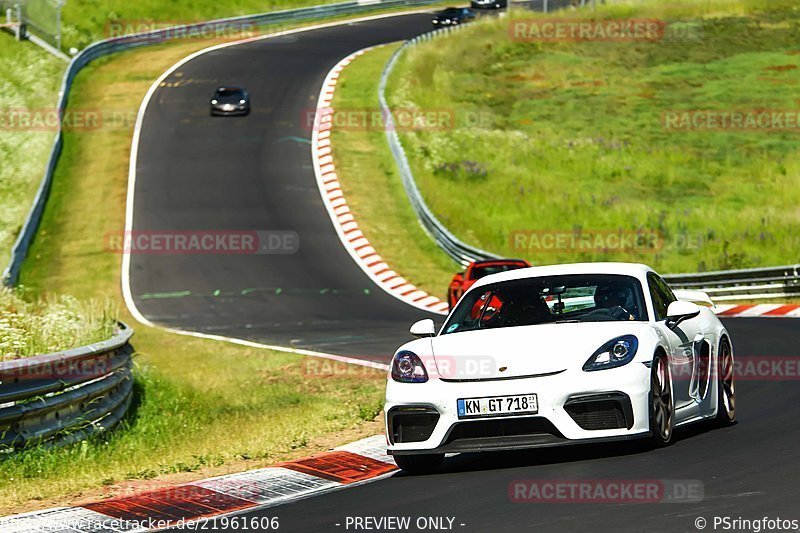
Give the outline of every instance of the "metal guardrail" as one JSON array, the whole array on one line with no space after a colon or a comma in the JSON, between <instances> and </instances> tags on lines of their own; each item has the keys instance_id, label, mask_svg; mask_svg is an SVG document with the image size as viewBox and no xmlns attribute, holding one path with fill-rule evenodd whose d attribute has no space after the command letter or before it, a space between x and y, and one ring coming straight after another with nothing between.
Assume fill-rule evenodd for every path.
<instances>
[{"instance_id":1,"label":"metal guardrail","mask_svg":"<svg viewBox=\"0 0 800 533\"><path fill-rule=\"evenodd\" d=\"M94 60L114 53L183 38L188 35L207 34L224 34L225 30L244 29L248 30L273 24L310 20L342 15L358 14L387 8L409 6L420 6L432 4L435 0L357 0L339 3L221 19L121 36L94 42L72 58L65 73L60 89L57 107L60 113L64 113L73 81L82 68ZM3 282L11 287L17 283L21 267L38 229L52 184L53 176L63 145L63 136L60 128L55 137L46 169L35 197L33 205L24 223L12 250L10 263L3 274Z\"/></svg>"},{"instance_id":2,"label":"metal guardrail","mask_svg":"<svg viewBox=\"0 0 800 533\"><path fill-rule=\"evenodd\" d=\"M112 428L121 420L131 403L133 387L132 366L133 349L129 343L134 331L120 322L116 334L108 340L71 350L4 362L0 362L0 453L36 444L61 445L79 441Z\"/></svg>"},{"instance_id":3,"label":"metal guardrail","mask_svg":"<svg viewBox=\"0 0 800 533\"><path fill-rule=\"evenodd\" d=\"M745 297L752 299L765 299L795 297L800 297L800 265L790 265L786 266L737 270L729 270L700 273L678 274L664 276L665 280L674 288L703 290L716 301L739 300Z\"/></svg>"},{"instance_id":4,"label":"metal guardrail","mask_svg":"<svg viewBox=\"0 0 800 533\"><path fill-rule=\"evenodd\" d=\"M409 200L423 227L445 253L465 268L470 262L477 260L497 257L490 253L462 242L449 231L434 215L425 202L417 186L404 149L394 126L394 118L387 102L385 94L388 80L398 59L405 49L420 42L428 41L437 37L457 30L465 26L451 26L426 33L407 41L399 48L394 53L385 67L380 78L378 94L382 117L386 117L386 137L392 153L400 172L401 179Z\"/></svg>"},{"instance_id":5,"label":"metal guardrail","mask_svg":"<svg viewBox=\"0 0 800 533\"><path fill-rule=\"evenodd\" d=\"M393 125L394 119L385 94L388 80L401 54L410 47L463 27L458 26L433 31L407 41L397 49L384 68L380 80L378 92L381 111L387 122L386 137L400 174L405 191L421 225L443 251L455 261L465 267L472 261L501 257L465 243L452 234L436 217L424 201L416 182L403 146ZM668 275L663 277L674 289L690 289L703 290L716 301L751 299L762 299L800 297L800 265L777 267Z\"/></svg>"}]
</instances>

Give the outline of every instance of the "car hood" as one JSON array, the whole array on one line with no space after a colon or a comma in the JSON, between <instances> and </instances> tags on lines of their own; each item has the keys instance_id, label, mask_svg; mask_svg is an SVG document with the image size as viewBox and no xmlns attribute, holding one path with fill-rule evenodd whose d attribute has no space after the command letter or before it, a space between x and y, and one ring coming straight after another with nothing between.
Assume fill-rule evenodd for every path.
<instances>
[{"instance_id":1,"label":"car hood","mask_svg":"<svg viewBox=\"0 0 800 533\"><path fill-rule=\"evenodd\" d=\"M643 336L652 335L652 328L647 322L599 322L595 323L574 323L548 324L470 331L437 336L431 339L431 349L436 370L441 379L468 380L499 379L550 374L572 369L580 369L593 353L605 343L618 336L629 334L637 335L641 341Z\"/></svg>"}]
</instances>

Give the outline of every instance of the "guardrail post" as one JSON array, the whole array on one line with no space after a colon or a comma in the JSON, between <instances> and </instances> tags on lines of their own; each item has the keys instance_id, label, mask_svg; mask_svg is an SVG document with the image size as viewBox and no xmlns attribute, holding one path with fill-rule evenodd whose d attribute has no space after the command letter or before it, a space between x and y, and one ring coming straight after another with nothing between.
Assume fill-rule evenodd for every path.
<instances>
[{"instance_id":1,"label":"guardrail post","mask_svg":"<svg viewBox=\"0 0 800 533\"><path fill-rule=\"evenodd\" d=\"M15 27L15 37L18 42L26 38L26 25L23 20L22 15L22 11L21 4L16 4L15 6L17 18L17 24Z\"/></svg>"}]
</instances>

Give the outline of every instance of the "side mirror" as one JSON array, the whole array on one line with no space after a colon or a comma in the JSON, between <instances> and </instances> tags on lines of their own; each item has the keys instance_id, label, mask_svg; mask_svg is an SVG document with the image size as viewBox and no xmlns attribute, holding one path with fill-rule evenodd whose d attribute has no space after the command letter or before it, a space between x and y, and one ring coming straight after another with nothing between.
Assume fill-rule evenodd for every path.
<instances>
[{"instance_id":1,"label":"side mirror","mask_svg":"<svg viewBox=\"0 0 800 533\"><path fill-rule=\"evenodd\" d=\"M423 319L413 324L409 330L411 334L418 338L431 337L435 335L435 325L433 319Z\"/></svg>"},{"instance_id":2,"label":"side mirror","mask_svg":"<svg viewBox=\"0 0 800 533\"><path fill-rule=\"evenodd\" d=\"M691 319L699 315L700 311L700 307L696 304L692 302L678 300L669 304L667 311L667 315L666 324L668 328L673 329L677 327L682 322L686 320Z\"/></svg>"}]
</instances>

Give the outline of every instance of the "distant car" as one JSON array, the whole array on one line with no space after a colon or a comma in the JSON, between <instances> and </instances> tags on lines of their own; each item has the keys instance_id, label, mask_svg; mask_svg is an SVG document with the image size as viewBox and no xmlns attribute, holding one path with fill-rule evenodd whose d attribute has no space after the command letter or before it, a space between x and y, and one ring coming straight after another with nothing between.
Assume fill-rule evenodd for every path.
<instances>
[{"instance_id":1,"label":"distant car","mask_svg":"<svg viewBox=\"0 0 800 533\"><path fill-rule=\"evenodd\" d=\"M459 273L454 276L448 289L448 299L449 308L452 309L463 294L479 279L488 275L515 269L530 267L531 265L527 261L518 259L497 259L493 260L476 261L471 263L464 272Z\"/></svg>"},{"instance_id":2,"label":"distant car","mask_svg":"<svg viewBox=\"0 0 800 533\"><path fill-rule=\"evenodd\" d=\"M215 90L210 102L211 106L211 115L247 115L250 111L250 97L247 91L238 87L220 87Z\"/></svg>"},{"instance_id":3,"label":"distant car","mask_svg":"<svg viewBox=\"0 0 800 533\"><path fill-rule=\"evenodd\" d=\"M476 15L470 8L459 8L451 7L445 9L434 16L433 23L434 27L452 26L469 22L475 19Z\"/></svg>"},{"instance_id":4,"label":"distant car","mask_svg":"<svg viewBox=\"0 0 800 533\"><path fill-rule=\"evenodd\" d=\"M476 9L499 9L507 7L507 0L471 0L471 8Z\"/></svg>"}]
</instances>

